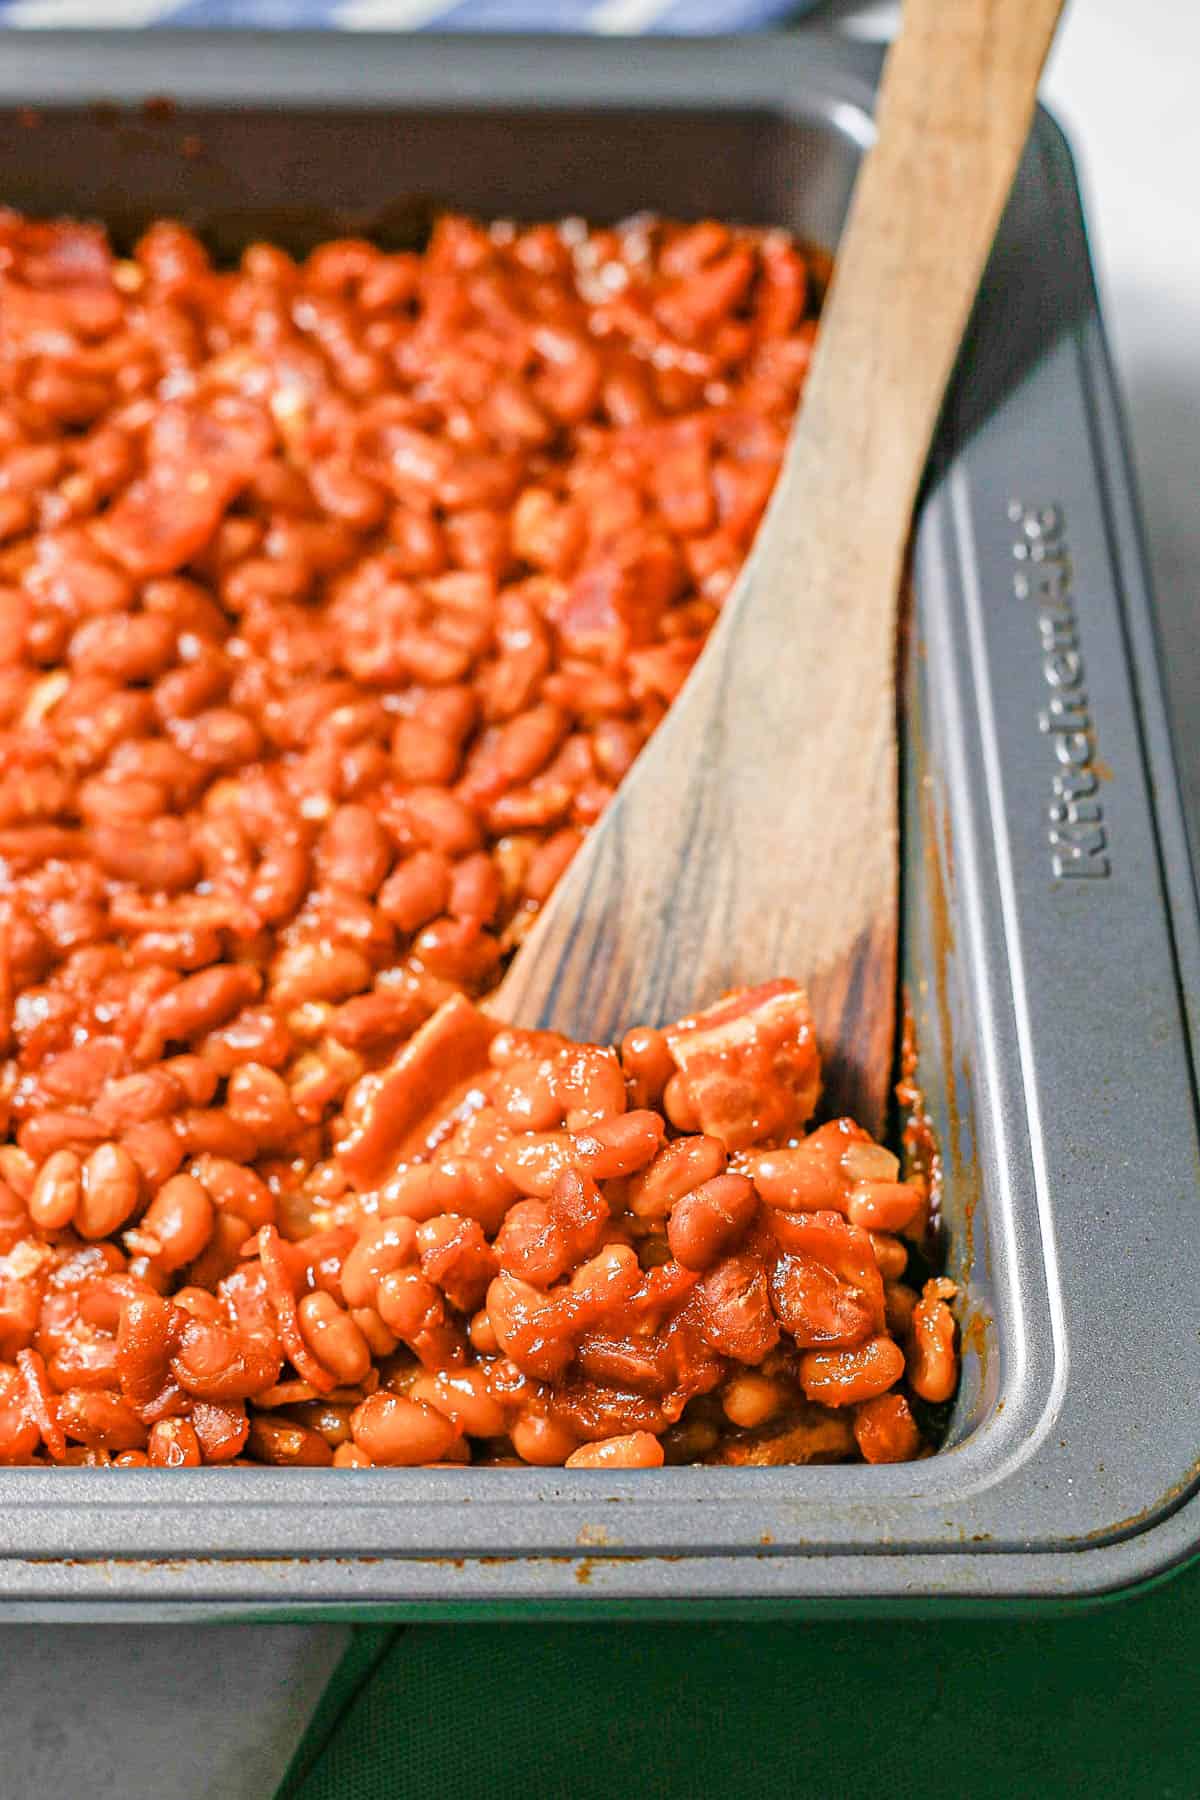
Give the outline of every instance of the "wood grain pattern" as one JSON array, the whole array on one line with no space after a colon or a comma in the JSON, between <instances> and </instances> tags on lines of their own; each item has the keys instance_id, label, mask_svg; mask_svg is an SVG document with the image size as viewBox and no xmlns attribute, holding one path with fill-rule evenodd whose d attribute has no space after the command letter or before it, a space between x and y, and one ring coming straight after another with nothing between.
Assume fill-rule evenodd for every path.
<instances>
[{"instance_id":1,"label":"wood grain pattern","mask_svg":"<svg viewBox=\"0 0 1200 1800\"><path fill-rule=\"evenodd\" d=\"M832 1103L878 1131L885 1114L895 1034L898 822L895 693L897 594L915 497L948 378L1025 139L1061 0L908 0L880 90L877 142L863 164L841 245L801 414L767 515L740 581L685 689L545 908L492 1004L502 1017L608 1041L635 1022L659 1023L708 1003L729 986L790 974L810 987Z\"/></svg>"}]
</instances>

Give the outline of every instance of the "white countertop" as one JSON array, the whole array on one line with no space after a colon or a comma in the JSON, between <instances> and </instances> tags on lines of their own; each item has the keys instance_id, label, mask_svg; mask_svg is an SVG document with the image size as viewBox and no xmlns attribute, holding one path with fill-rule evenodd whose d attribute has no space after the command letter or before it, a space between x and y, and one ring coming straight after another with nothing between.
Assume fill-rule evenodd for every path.
<instances>
[{"instance_id":1,"label":"white countertop","mask_svg":"<svg viewBox=\"0 0 1200 1800\"><path fill-rule=\"evenodd\" d=\"M1044 92L1076 146L1108 326L1131 424L1185 783L1195 816L1200 818L1200 733L1180 728L1200 710L1200 647L1196 625L1200 570L1200 216L1196 179L1200 166L1200 7L1195 0L1074 0L1055 48ZM50 1800L74 1791L119 1800L268 1800L347 1638L343 1628L136 1626L0 1627L1 1800ZM886 30L891 7L843 4L833 9L849 29Z\"/></svg>"},{"instance_id":2,"label":"white countertop","mask_svg":"<svg viewBox=\"0 0 1200 1800\"><path fill-rule=\"evenodd\" d=\"M1198 603L1200 596L1200 370L1200 108L1195 85L1200 66L1200 9L1195 0L1154 0L1140 7L1125 0L1074 0L1053 55L1043 92L1075 145L1106 321L1127 409L1158 608L1181 767L1194 824L1200 816L1200 641Z\"/></svg>"}]
</instances>

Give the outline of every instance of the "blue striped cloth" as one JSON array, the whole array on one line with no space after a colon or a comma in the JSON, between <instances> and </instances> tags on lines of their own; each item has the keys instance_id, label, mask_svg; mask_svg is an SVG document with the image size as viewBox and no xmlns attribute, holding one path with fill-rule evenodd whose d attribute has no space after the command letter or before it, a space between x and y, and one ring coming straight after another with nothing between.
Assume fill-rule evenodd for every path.
<instances>
[{"instance_id":1,"label":"blue striped cloth","mask_svg":"<svg viewBox=\"0 0 1200 1800\"><path fill-rule=\"evenodd\" d=\"M0 26L43 28L174 26L179 27L326 27L363 30L560 31L627 33L705 34L757 29L808 9L815 0L0 0Z\"/></svg>"}]
</instances>

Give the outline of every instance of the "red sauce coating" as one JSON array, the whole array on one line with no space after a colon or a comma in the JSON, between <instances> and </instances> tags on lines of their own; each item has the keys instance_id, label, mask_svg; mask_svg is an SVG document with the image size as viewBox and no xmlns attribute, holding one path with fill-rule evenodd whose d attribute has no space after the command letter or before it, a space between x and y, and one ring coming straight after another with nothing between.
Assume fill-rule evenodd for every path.
<instances>
[{"instance_id":1,"label":"red sauce coating","mask_svg":"<svg viewBox=\"0 0 1200 1800\"><path fill-rule=\"evenodd\" d=\"M904 1233L921 1234L927 1195L846 1121L805 1136L820 1073L802 996L783 981L609 1050L496 1031L476 1008L686 678L746 553L775 476L816 330L810 265L784 234L639 220L614 230L440 221L423 254L331 241L301 262L264 243L222 271L182 226L160 221L122 262L96 227L0 216L0 1460L187 1466L246 1459L313 1466L518 1459L604 1468L707 1456L744 1461L920 1452L916 1429L865 1391L896 1367L892 1332L910 1333L912 1391L935 1402L953 1386L957 1351L944 1289L906 1290Z\"/></svg>"}]
</instances>

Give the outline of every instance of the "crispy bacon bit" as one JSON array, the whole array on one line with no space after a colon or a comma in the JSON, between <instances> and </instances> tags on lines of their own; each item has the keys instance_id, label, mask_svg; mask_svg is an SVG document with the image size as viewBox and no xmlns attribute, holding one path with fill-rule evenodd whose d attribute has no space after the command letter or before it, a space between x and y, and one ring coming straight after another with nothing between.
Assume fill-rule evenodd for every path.
<instances>
[{"instance_id":1,"label":"crispy bacon bit","mask_svg":"<svg viewBox=\"0 0 1200 1800\"><path fill-rule=\"evenodd\" d=\"M699 1130L722 1139L731 1151L765 1140L788 1137L805 1124L815 1107L819 1089L819 1068L815 1037L806 997L793 981L778 980L753 989L739 990L706 1011L680 1022L665 1035L679 1072L667 1086L667 1113L681 1129Z\"/></svg>"}]
</instances>

